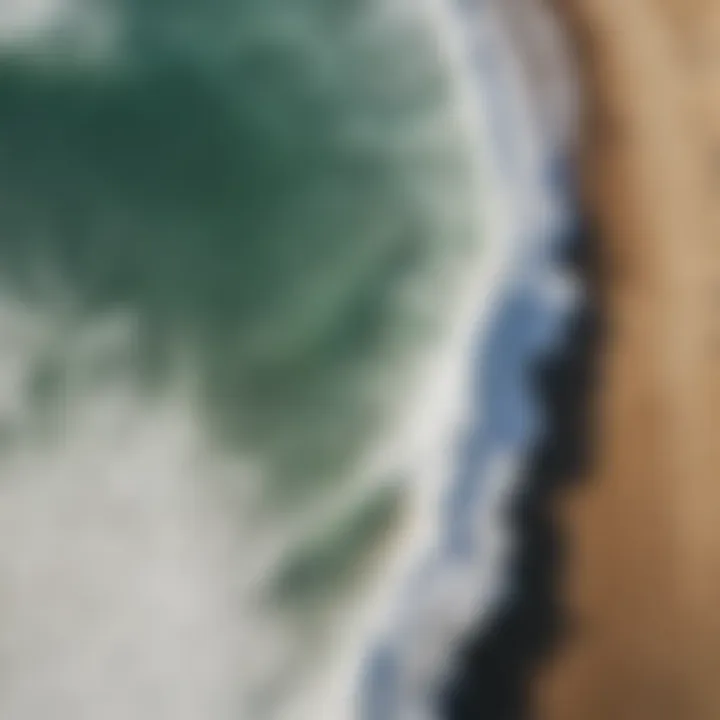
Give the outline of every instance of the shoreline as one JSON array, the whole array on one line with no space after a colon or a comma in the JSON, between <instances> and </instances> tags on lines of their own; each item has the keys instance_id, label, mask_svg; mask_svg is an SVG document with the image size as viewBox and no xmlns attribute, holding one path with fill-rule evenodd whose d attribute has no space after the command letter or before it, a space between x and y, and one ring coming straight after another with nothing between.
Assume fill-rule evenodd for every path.
<instances>
[{"instance_id":1,"label":"shoreline","mask_svg":"<svg viewBox=\"0 0 720 720\"><path fill-rule=\"evenodd\" d=\"M506 515L507 502L523 482L527 455L541 430L536 393L525 385L525 371L557 344L574 303L576 289L556 257L577 224L568 179L557 177L558 165L566 166L565 149L543 124L528 92L528 72L512 43L506 19L493 3L459 2L456 21L464 28L488 145L494 186L501 188L503 205L492 243L505 258L501 274L485 262L488 287L479 289L481 296L490 295L483 301L479 320L476 306L471 349L463 362L466 367L463 420L452 429L454 450L445 469L441 502L434 503L433 513L442 512L437 530L425 531L425 561L406 577L395 612L393 632L380 633L379 647L366 668L361 718L431 717L426 688L439 686L451 671L459 639L495 606L505 591L513 531ZM474 530L480 512L484 518L480 537ZM514 405L511 419L502 408ZM512 137L512 149L501 141ZM434 586L437 590L418 602ZM468 5L477 14L468 17Z\"/></svg>"},{"instance_id":2,"label":"shoreline","mask_svg":"<svg viewBox=\"0 0 720 720\"><path fill-rule=\"evenodd\" d=\"M712 720L720 713L717 673L720 667L720 626L717 609L720 545L717 478L720 465L717 437L720 378L717 361L717 290L720 274L717 240L720 218L714 201L712 162L720 133L720 3L646 0L637 3L554 0L552 4L574 44L584 92L579 158L581 204L585 211L591 278L600 321L590 353L582 412L583 442L572 425L573 410L559 408L555 452L574 452L579 464L562 470L543 496L542 482L518 510L527 543L539 539L520 571L526 581L524 593L465 644L463 673L447 691L450 718L476 717L482 710L492 718L553 720L664 719ZM567 367L554 377L568 392L575 376ZM552 466L552 443L538 454L538 468ZM575 334L575 352L587 334Z\"/></svg>"}]
</instances>

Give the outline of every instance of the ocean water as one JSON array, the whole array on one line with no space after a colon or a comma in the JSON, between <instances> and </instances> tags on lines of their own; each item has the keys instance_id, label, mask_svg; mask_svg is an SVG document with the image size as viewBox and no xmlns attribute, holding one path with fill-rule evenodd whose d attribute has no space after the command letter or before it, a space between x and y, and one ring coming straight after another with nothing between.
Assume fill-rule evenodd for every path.
<instances>
[{"instance_id":1,"label":"ocean water","mask_svg":"<svg viewBox=\"0 0 720 720\"><path fill-rule=\"evenodd\" d=\"M360 646L363 609L379 585L408 510L413 484L407 438L419 385L483 254L483 181L481 144L475 132L445 10L435 3L261 0L79 3L66 1L3 6L0 54L0 377L2 381L0 475L0 716L20 720L55 718L209 719L299 717L325 696L324 679Z\"/></svg>"},{"instance_id":2,"label":"ocean water","mask_svg":"<svg viewBox=\"0 0 720 720\"><path fill-rule=\"evenodd\" d=\"M518 224L494 161L465 9L439 0L43 0L6 2L0 4L0 715L15 720L285 720L358 717L376 693L361 682L374 642L398 627L396 606L408 607L403 588L445 512L460 428L469 425L467 387L478 324L512 255L500 251L516 237ZM477 610L477 572L455 596L465 620ZM384 704L370 717L420 717Z\"/></svg>"}]
</instances>

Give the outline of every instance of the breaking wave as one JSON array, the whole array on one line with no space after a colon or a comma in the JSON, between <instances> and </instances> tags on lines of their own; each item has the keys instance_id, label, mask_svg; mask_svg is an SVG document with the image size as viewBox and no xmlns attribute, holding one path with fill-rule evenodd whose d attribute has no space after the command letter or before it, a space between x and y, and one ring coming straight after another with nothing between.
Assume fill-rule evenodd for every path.
<instances>
[{"instance_id":1,"label":"breaking wave","mask_svg":"<svg viewBox=\"0 0 720 720\"><path fill-rule=\"evenodd\" d=\"M541 298L555 298L546 238L557 236L563 221L562 195L547 194L548 139L527 131L512 69L504 79L472 53L483 47L490 62L503 54L489 42L505 33L442 2L293 0L52 1L4 5L0 14L0 298L0 715L16 720L133 718L147 720L349 718L378 702L373 683L358 691L357 679L376 640L408 659L408 637L428 648L429 627L448 638L479 609L480 591L498 585L485 571L469 528L494 505L476 492L484 465L510 470L528 434L509 420L501 444L457 449L478 408L491 406L466 384L473 373L493 373L497 362L484 351L503 342L487 331L513 288L537 288ZM369 717L420 717L418 679L434 674L442 660L431 656L406 684L401 707L385 697ZM403 588L428 550L441 593L425 606L409 601ZM514 119L515 161L498 151L491 111ZM446 618L454 610L452 633L426 618ZM492 377L498 393L514 392L512 382ZM458 511L451 506L464 487L470 488Z\"/></svg>"}]
</instances>

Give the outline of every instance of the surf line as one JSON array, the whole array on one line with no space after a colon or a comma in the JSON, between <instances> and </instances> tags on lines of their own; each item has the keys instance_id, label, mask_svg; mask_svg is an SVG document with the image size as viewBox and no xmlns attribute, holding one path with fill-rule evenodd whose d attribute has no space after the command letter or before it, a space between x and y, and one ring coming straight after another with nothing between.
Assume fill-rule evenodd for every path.
<instances>
[{"instance_id":1,"label":"surf line","mask_svg":"<svg viewBox=\"0 0 720 720\"><path fill-rule=\"evenodd\" d=\"M532 89L532 56L522 53L513 19L525 14L525 28L542 52L554 38L546 34L548 17L536 0L447 0L471 81L475 87L475 117L484 147L488 185L486 228L488 246L479 277L472 344L466 355L458 421L452 431L452 450L441 464L428 494L424 526L410 542L416 559L406 573L376 635L361 672L358 715L362 720L426 720L437 717L437 693L453 669L453 652L464 632L478 626L509 590L508 564L512 555L512 529L506 516L510 498L522 485L528 454L543 433L542 409L529 384L528 368L559 343L581 292L559 266L560 251L577 228L579 215L574 199L571 162L574 83L568 57L556 59L557 80L567 102L565 124L552 117Z\"/></svg>"}]
</instances>

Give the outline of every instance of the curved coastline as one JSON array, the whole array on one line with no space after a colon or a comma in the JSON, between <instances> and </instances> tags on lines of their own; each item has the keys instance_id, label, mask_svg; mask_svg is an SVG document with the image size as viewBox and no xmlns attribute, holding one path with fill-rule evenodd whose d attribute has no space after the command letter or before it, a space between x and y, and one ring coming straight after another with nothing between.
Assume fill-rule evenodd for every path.
<instances>
[{"instance_id":1,"label":"curved coastline","mask_svg":"<svg viewBox=\"0 0 720 720\"><path fill-rule=\"evenodd\" d=\"M574 80L568 60L555 58L555 71L560 70L560 91L567 101L565 123L548 122L547 105L558 99L532 93L532 59L513 33L513 11L493 0L454 0L454 11L463 27L476 82L491 174L500 196L491 242L504 256L503 271L491 277L485 307L481 309L467 369L468 406L457 431L436 534L402 588L389 629L384 632L364 668L360 715L365 720L416 720L439 717L437 697L441 687L453 674L457 652L465 633L486 625L499 601L514 589L511 567L517 530L511 517L511 498L527 484L529 456L546 431L546 412L530 372L536 363L561 345L578 302L578 286L563 260L563 253L577 241L581 222L575 201L571 160L574 119ZM534 39L540 47L547 39L540 25ZM532 1L543 22L548 22L546 11ZM524 27L525 40L534 33L532 22ZM523 14L522 2L509 3Z\"/></svg>"}]
</instances>

